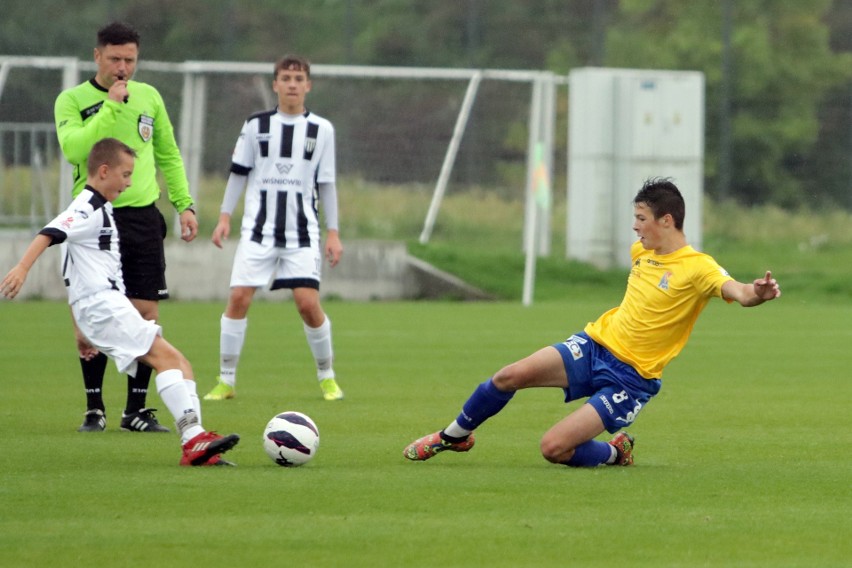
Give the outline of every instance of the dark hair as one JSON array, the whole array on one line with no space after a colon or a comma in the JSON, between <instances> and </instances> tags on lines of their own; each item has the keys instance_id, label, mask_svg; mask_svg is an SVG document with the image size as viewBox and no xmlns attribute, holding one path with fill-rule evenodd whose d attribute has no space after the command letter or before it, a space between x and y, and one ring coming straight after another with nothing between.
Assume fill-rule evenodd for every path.
<instances>
[{"instance_id":1,"label":"dark hair","mask_svg":"<svg viewBox=\"0 0 852 568\"><path fill-rule=\"evenodd\" d=\"M100 29L97 33L97 46L102 47L109 45L124 45L129 43L133 43L139 46L140 40L139 34L132 27L120 22L113 22Z\"/></svg>"},{"instance_id":2,"label":"dark hair","mask_svg":"<svg viewBox=\"0 0 852 568\"><path fill-rule=\"evenodd\" d=\"M94 175L100 166L105 164L111 167L118 164L120 154L124 153L136 158L136 152L129 146L115 138L104 138L95 143L90 152L87 161L87 174Z\"/></svg>"},{"instance_id":3,"label":"dark hair","mask_svg":"<svg viewBox=\"0 0 852 568\"><path fill-rule=\"evenodd\" d=\"M679 190L670 178L658 178L647 179L633 201L634 205L645 204L652 212L656 220L667 214L672 216L675 226L678 230L682 230L685 216L685 203Z\"/></svg>"},{"instance_id":4,"label":"dark hair","mask_svg":"<svg viewBox=\"0 0 852 568\"><path fill-rule=\"evenodd\" d=\"M284 70L289 70L304 71L306 74L308 79L310 79L310 63L306 58L295 55L286 55L278 60L275 65L273 78L277 79L279 71Z\"/></svg>"}]
</instances>

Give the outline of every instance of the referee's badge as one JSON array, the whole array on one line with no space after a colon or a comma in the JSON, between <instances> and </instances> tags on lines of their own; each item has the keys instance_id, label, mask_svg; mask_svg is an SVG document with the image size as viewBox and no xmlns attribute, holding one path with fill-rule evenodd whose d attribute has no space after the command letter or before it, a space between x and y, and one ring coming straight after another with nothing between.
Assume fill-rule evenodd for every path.
<instances>
[{"instance_id":1,"label":"referee's badge","mask_svg":"<svg viewBox=\"0 0 852 568\"><path fill-rule=\"evenodd\" d=\"M154 119L145 115L140 115L138 123L138 132L140 136L144 142L148 142L151 138L153 134L154 128Z\"/></svg>"}]
</instances>

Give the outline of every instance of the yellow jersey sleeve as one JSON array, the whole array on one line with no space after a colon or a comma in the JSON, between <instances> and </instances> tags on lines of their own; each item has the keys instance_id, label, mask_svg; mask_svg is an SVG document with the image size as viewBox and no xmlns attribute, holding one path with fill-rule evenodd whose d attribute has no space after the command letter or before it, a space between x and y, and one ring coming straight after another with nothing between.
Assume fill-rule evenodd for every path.
<instances>
[{"instance_id":1,"label":"yellow jersey sleeve","mask_svg":"<svg viewBox=\"0 0 852 568\"><path fill-rule=\"evenodd\" d=\"M664 368L681 350L686 343L698 317L711 297L721 297L722 284L733 279L712 257L687 246L667 255L658 255L646 249L637 241L631 248L632 263L624 298L619 306L608 311L595 321L588 324L585 329L589 336L604 346L619 359L631 365L645 378L660 378Z\"/></svg>"}]
</instances>

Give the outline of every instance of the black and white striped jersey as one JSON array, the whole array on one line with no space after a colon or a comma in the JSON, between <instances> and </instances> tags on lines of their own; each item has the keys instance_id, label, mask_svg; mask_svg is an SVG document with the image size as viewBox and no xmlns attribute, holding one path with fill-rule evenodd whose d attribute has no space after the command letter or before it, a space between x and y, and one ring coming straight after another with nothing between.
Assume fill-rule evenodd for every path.
<instances>
[{"instance_id":1,"label":"black and white striped jersey","mask_svg":"<svg viewBox=\"0 0 852 568\"><path fill-rule=\"evenodd\" d=\"M242 224L242 236L256 242L273 242L275 246L284 248L319 247L320 239L317 184L335 182L335 152L334 129L329 121L308 111L300 115L289 115L273 110L253 114L244 124L233 154L231 172L248 177Z\"/></svg>"},{"instance_id":2,"label":"black and white striped jersey","mask_svg":"<svg viewBox=\"0 0 852 568\"><path fill-rule=\"evenodd\" d=\"M119 236L114 222L112 204L87 185L67 208L43 228L40 233L53 239L51 245L62 244L62 275L67 288L70 305L80 299L100 291L111 289L125 291L122 274L119 247Z\"/></svg>"}]
</instances>

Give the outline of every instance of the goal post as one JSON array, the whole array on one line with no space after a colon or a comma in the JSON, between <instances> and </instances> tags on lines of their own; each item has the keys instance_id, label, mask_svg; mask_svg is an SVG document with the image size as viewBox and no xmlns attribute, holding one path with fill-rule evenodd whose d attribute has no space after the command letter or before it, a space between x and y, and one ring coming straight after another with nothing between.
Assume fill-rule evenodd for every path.
<instances>
[{"instance_id":1,"label":"goal post","mask_svg":"<svg viewBox=\"0 0 852 568\"><path fill-rule=\"evenodd\" d=\"M308 108L331 120L337 133L337 177L373 188L430 193L429 209L408 216L423 215L417 230L406 224L405 233L370 238L404 239L417 238L426 245L440 231L441 202L457 192L486 193L500 199L525 204L525 216L510 228L513 233L526 223L517 246L528 256L550 252L550 181L553 177L556 87L567 84L567 78L543 71L519 70L363 66L313 64L311 70L314 87L308 99ZM231 152L245 118L276 103L271 87L274 62L194 61L168 62L141 60L134 78L156 86L164 98L178 138L193 196L202 207L211 194L209 180L226 179ZM72 87L96 72L95 62L66 57L25 57L0 55L0 124L25 121L49 128L53 121L53 102L60 90ZM61 174L57 190L60 205L70 200L71 170L55 152L43 153L43 167ZM532 300L534 259L528 257L524 288L525 304ZM32 165L35 152L12 159L23 167ZM36 69L52 71L51 78L32 80ZM0 153L4 138L13 131L0 132ZM0 198L0 224L5 203ZM33 92L33 84L41 85L40 91Z\"/></svg>"}]
</instances>

